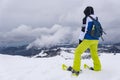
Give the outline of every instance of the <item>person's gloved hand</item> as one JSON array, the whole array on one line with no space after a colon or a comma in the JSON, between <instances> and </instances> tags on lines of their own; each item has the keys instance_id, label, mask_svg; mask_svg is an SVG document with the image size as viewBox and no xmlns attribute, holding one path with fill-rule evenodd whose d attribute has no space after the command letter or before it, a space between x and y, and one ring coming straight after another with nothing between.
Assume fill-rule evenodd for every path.
<instances>
[{"instance_id":1,"label":"person's gloved hand","mask_svg":"<svg viewBox=\"0 0 120 80\"><path fill-rule=\"evenodd\" d=\"M79 44L83 41L79 39Z\"/></svg>"}]
</instances>

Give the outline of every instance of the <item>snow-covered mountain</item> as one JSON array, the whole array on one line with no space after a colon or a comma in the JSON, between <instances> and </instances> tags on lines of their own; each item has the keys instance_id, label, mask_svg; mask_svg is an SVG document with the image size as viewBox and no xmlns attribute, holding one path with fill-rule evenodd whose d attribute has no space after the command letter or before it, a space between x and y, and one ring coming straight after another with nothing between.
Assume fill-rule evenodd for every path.
<instances>
[{"instance_id":1,"label":"snow-covered mountain","mask_svg":"<svg viewBox=\"0 0 120 80\"><path fill-rule=\"evenodd\" d=\"M64 45L58 45L54 46L47 48L49 47L45 48L46 47L40 48L34 47L27 49L27 47L28 45L13 47L4 47L0 48L0 53L3 54L15 55L28 56L29 57L37 55L37 57L52 57L60 54L60 52L64 51L69 53L73 53L74 50L72 49L74 48L78 45L76 44L69 44L71 45L66 44ZM106 44L102 45L104 44L99 44L99 51L98 49L99 53L112 53L117 54L115 53L120 53L120 44L118 43L116 44L112 44L110 45ZM88 52L89 52L89 50L85 51Z\"/></svg>"},{"instance_id":2,"label":"snow-covered mountain","mask_svg":"<svg viewBox=\"0 0 120 80\"><path fill-rule=\"evenodd\" d=\"M120 80L120 76L119 78L120 73L120 69L115 67L119 67L120 54L117 54L115 55L116 52L120 50L119 48L120 46L119 44L115 44L113 45L99 45L99 54L102 64L102 71L98 72L91 71L83 68L83 65L86 64L90 65L90 66L94 65L92 63L91 57L88 49L82 56L82 64L81 69L83 70L81 74L77 77L72 77L70 72L64 71L63 71L61 67L63 63L64 64L71 66L73 61L74 56L73 52L74 54L75 47L78 45L58 45L53 47L47 48L38 48L34 47L30 49L26 49L27 45L26 46L12 47L4 47L0 48L0 80L57 80L55 79L60 80L89 80ZM8 55L2 55L4 54L10 54ZM110 54L105 54L107 53L112 53ZM18 56L18 55L22 55L22 56ZM24 56L28 56L26 57L22 57ZM13 55L15 56L12 56Z\"/></svg>"},{"instance_id":3,"label":"snow-covered mountain","mask_svg":"<svg viewBox=\"0 0 120 80\"><path fill-rule=\"evenodd\" d=\"M0 80L89 80L120 80L120 62L120 54L115 55L111 54L102 54L101 53L100 58L102 65L102 71L98 72L88 70L83 68L84 63L85 64L89 64L88 65L92 66L92 60L90 59L82 59L82 66L81 64L82 73L77 77L75 77L71 76L71 72L63 71L61 67L61 66L63 63L67 65L72 65L73 59L73 54L68 53L66 52L62 52L61 55L58 55L54 57L46 58L37 58L33 57L29 58L28 57L16 56L4 55L0 54ZM64 57L68 58L70 58L66 60Z\"/></svg>"}]
</instances>

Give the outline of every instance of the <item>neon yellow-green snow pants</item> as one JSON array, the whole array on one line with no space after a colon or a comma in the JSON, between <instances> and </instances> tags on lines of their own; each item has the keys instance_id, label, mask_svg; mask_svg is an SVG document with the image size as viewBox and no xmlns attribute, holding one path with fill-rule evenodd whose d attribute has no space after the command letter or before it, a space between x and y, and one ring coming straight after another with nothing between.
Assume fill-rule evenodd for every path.
<instances>
[{"instance_id":1,"label":"neon yellow-green snow pants","mask_svg":"<svg viewBox=\"0 0 120 80\"><path fill-rule=\"evenodd\" d=\"M84 39L86 40L83 40L81 44L79 44L75 50L74 57L73 65L73 69L76 71L80 71L81 61L81 55L88 47L90 49L91 59L92 57L94 67L93 67L95 71L100 71L101 69L101 65L98 55L98 50L97 52L98 48L98 40L90 40Z\"/></svg>"}]
</instances>

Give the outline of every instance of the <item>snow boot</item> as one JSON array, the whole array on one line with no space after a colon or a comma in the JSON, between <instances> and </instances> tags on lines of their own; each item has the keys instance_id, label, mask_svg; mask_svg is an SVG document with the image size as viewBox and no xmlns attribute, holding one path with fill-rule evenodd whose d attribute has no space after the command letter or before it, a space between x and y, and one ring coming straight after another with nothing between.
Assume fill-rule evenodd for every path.
<instances>
[{"instance_id":1,"label":"snow boot","mask_svg":"<svg viewBox=\"0 0 120 80\"><path fill-rule=\"evenodd\" d=\"M73 70L72 73L72 75L77 77L78 76L80 72L78 71Z\"/></svg>"},{"instance_id":2,"label":"snow boot","mask_svg":"<svg viewBox=\"0 0 120 80\"><path fill-rule=\"evenodd\" d=\"M80 72L78 71L72 70L74 69L70 66L66 69L69 71L71 71L73 76L78 76Z\"/></svg>"},{"instance_id":3,"label":"snow boot","mask_svg":"<svg viewBox=\"0 0 120 80\"><path fill-rule=\"evenodd\" d=\"M94 72L94 68L89 66L86 64L84 64L84 68L86 69L93 70Z\"/></svg>"},{"instance_id":4,"label":"snow boot","mask_svg":"<svg viewBox=\"0 0 120 80\"><path fill-rule=\"evenodd\" d=\"M93 67L89 67L89 70L94 70L94 68Z\"/></svg>"},{"instance_id":5,"label":"snow boot","mask_svg":"<svg viewBox=\"0 0 120 80\"><path fill-rule=\"evenodd\" d=\"M64 64L62 64L62 68L63 70L72 72L72 75L77 77L78 76L81 71L82 73L82 70L78 71L76 71L70 66L68 66Z\"/></svg>"}]
</instances>

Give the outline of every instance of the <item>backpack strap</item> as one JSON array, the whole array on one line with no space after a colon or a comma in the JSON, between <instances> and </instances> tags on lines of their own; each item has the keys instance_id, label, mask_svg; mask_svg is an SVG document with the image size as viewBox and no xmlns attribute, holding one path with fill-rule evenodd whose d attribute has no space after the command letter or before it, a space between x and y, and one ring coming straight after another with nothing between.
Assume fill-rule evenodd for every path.
<instances>
[{"instance_id":1,"label":"backpack strap","mask_svg":"<svg viewBox=\"0 0 120 80\"><path fill-rule=\"evenodd\" d=\"M93 20L98 21L98 17L97 16L95 20L92 16L88 16Z\"/></svg>"}]
</instances>

